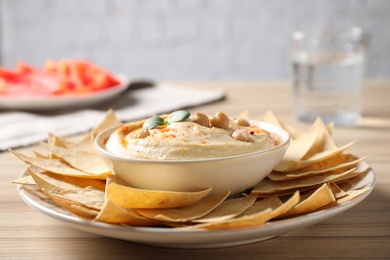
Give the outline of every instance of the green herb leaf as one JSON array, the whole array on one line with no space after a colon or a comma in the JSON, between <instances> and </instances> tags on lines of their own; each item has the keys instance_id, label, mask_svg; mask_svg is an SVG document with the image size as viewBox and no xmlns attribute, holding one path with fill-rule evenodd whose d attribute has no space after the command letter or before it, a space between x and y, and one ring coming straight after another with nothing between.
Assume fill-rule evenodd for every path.
<instances>
[{"instance_id":1,"label":"green herb leaf","mask_svg":"<svg viewBox=\"0 0 390 260\"><path fill-rule=\"evenodd\" d=\"M142 127L144 129L152 129L156 128L160 126L166 125L166 123L164 119L159 116L154 116L145 121Z\"/></svg>"},{"instance_id":2,"label":"green herb leaf","mask_svg":"<svg viewBox=\"0 0 390 260\"><path fill-rule=\"evenodd\" d=\"M172 114L171 115L168 120L167 122L169 123L178 122L185 120L190 117L191 113L185 110L180 110Z\"/></svg>"},{"instance_id":3,"label":"green herb leaf","mask_svg":"<svg viewBox=\"0 0 390 260\"><path fill-rule=\"evenodd\" d=\"M179 110L171 115L167 121L166 121L162 118L159 116L155 116L150 118L145 121L142 127L144 129L152 129L167 125L171 123L176 122L182 121L190 117L191 113L185 110Z\"/></svg>"}]
</instances>

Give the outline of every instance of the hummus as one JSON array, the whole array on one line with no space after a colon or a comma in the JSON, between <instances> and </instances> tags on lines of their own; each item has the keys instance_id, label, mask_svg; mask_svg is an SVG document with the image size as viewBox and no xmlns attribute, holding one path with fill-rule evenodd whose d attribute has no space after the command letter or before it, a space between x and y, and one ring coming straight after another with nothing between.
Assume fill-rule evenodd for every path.
<instances>
[{"instance_id":1,"label":"hummus","mask_svg":"<svg viewBox=\"0 0 390 260\"><path fill-rule=\"evenodd\" d=\"M267 149L275 146L275 142L269 133L254 125L240 126L230 120L228 129L224 129L212 126L203 126L188 119L184 121L171 123L163 127L148 130L148 135L140 138L139 132L142 131L142 125L144 121L126 124L120 127L111 134L106 143L106 149L116 155L129 158L136 158L160 160L173 160L204 159L233 156L250 153ZM247 140L243 141L235 139L232 133L238 129L242 131L245 130L248 134L246 134Z\"/></svg>"}]
</instances>

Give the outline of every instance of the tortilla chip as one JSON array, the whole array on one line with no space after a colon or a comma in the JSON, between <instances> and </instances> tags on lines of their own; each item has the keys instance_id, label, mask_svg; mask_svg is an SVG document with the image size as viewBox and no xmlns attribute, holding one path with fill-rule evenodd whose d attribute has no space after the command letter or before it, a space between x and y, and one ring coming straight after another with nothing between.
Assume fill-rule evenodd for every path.
<instances>
[{"instance_id":1,"label":"tortilla chip","mask_svg":"<svg viewBox=\"0 0 390 260\"><path fill-rule=\"evenodd\" d=\"M93 142L97 135L103 131L109 128L122 123L116 116L113 110L111 109L107 111L107 112L102 120L97 126L84 136L78 141L69 141L68 139L62 138L56 140L58 145L56 146L59 146L70 149L75 150L90 152L94 152ZM59 145L61 141L62 145Z\"/></svg>"},{"instance_id":2,"label":"tortilla chip","mask_svg":"<svg viewBox=\"0 0 390 260\"><path fill-rule=\"evenodd\" d=\"M322 152L331 151L337 150L338 146L337 146L327 128L321 119L321 118L318 117L313 124L310 130L311 131L315 131L316 133L316 137L315 141L310 149L301 159L304 160L309 158L314 155Z\"/></svg>"},{"instance_id":3,"label":"tortilla chip","mask_svg":"<svg viewBox=\"0 0 390 260\"><path fill-rule=\"evenodd\" d=\"M330 151L326 151L318 153L305 160L292 160L288 158L283 157L281 161L276 165L274 169L275 171L284 172L288 172L304 168L319 162L330 158L338 154L352 146L355 142L355 141L347 144L334 150Z\"/></svg>"},{"instance_id":4,"label":"tortilla chip","mask_svg":"<svg viewBox=\"0 0 390 260\"><path fill-rule=\"evenodd\" d=\"M270 196L263 199L255 203L247 210L241 214L241 216L248 215L256 214L257 213L265 210L268 208L272 209L271 216L270 220L271 219L278 217L278 216L283 214L293 207L298 203L299 203L300 195L299 191L295 191L293 195L288 199L284 202L282 202L278 196L274 194L271 194Z\"/></svg>"},{"instance_id":5,"label":"tortilla chip","mask_svg":"<svg viewBox=\"0 0 390 260\"><path fill-rule=\"evenodd\" d=\"M193 222L202 223L219 221L229 219L237 216L250 207L256 200L258 196L252 195L249 195L242 197L223 201L219 206L209 213L203 217L198 219L193 220Z\"/></svg>"},{"instance_id":6,"label":"tortilla chip","mask_svg":"<svg viewBox=\"0 0 390 260\"><path fill-rule=\"evenodd\" d=\"M108 110L101 122L93 129L78 141L74 142L67 142L65 148L69 148L69 149L82 151L89 152L95 152L94 148L93 143L97 135L109 128L118 125L122 123L116 116L113 110L111 109L109 110ZM69 141L65 139L64 139L62 140Z\"/></svg>"},{"instance_id":7,"label":"tortilla chip","mask_svg":"<svg viewBox=\"0 0 390 260\"><path fill-rule=\"evenodd\" d=\"M94 220L97 221L115 224L121 224L133 226L161 226L162 224L161 222L153 221L145 218L136 213L136 211L131 209L127 210L114 203L113 201L107 200L104 206Z\"/></svg>"},{"instance_id":8,"label":"tortilla chip","mask_svg":"<svg viewBox=\"0 0 390 260\"><path fill-rule=\"evenodd\" d=\"M337 185L343 190L349 190L365 188L366 187L362 187L359 183L360 183L362 179L364 179L367 174L372 170L370 166L363 171L359 172L361 173L357 175L347 179L341 181L337 181Z\"/></svg>"},{"instance_id":9,"label":"tortilla chip","mask_svg":"<svg viewBox=\"0 0 390 260\"><path fill-rule=\"evenodd\" d=\"M83 151L92 153L95 152L95 147L94 149L93 143L95 136L92 132L88 132L90 133L85 134L80 140L66 147L67 148L69 149Z\"/></svg>"},{"instance_id":10,"label":"tortilla chip","mask_svg":"<svg viewBox=\"0 0 390 260\"><path fill-rule=\"evenodd\" d=\"M264 210L255 214L249 215L245 215L240 217L227 220L218 222L214 222L203 224L192 226L188 228L193 229L199 229L199 228L212 230L219 229L243 228L253 227L256 226L260 226L267 222L267 221L271 219L272 215L272 208L268 208Z\"/></svg>"},{"instance_id":11,"label":"tortilla chip","mask_svg":"<svg viewBox=\"0 0 390 260\"><path fill-rule=\"evenodd\" d=\"M348 194L341 189L336 183L329 183L329 187L331 188L332 192L337 200L338 199L339 199L344 197L348 195Z\"/></svg>"},{"instance_id":12,"label":"tortilla chip","mask_svg":"<svg viewBox=\"0 0 390 260\"><path fill-rule=\"evenodd\" d=\"M45 155L37 151L33 150L33 152L36 158L39 158L50 159L50 155Z\"/></svg>"},{"instance_id":13,"label":"tortilla chip","mask_svg":"<svg viewBox=\"0 0 390 260\"><path fill-rule=\"evenodd\" d=\"M289 210L285 213L280 216L280 217L284 218L286 217L299 215L313 212L325 206L335 202L336 200L330 188L327 183L324 183L321 187L317 189L313 192L308 194L307 198L306 198L302 196L303 200Z\"/></svg>"},{"instance_id":14,"label":"tortilla chip","mask_svg":"<svg viewBox=\"0 0 390 260\"><path fill-rule=\"evenodd\" d=\"M271 110L269 110L267 111L259 117L259 120L266 123L276 126L280 128L284 128L279 120Z\"/></svg>"},{"instance_id":15,"label":"tortilla chip","mask_svg":"<svg viewBox=\"0 0 390 260\"><path fill-rule=\"evenodd\" d=\"M291 140L294 139L299 138L303 133L295 128L283 122L281 122L271 110L268 110L268 111L259 117L259 120L263 122L271 124L278 127L282 128L288 132L291 138Z\"/></svg>"},{"instance_id":16,"label":"tortilla chip","mask_svg":"<svg viewBox=\"0 0 390 260\"><path fill-rule=\"evenodd\" d=\"M357 190L351 190L346 192L347 194L347 196L345 196L337 200L337 204L341 204L352 200L355 199L361 195L373 189L370 186L369 188L365 188Z\"/></svg>"},{"instance_id":17,"label":"tortilla chip","mask_svg":"<svg viewBox=\"0 0 390 260\"><path fill-rule=\"evenodd\" d=\"M76 142L72 141L71 141L65 138L60 137L52 133L48 133L48 144L51 146L59 146L65 148L67 148L71 146Z\"/></svg>"},{"instance_id":18,"label":"tortilla chip","mask_svg":"<svg viewBox=\"0 0 390 260\"><path fill-rule=\"evenodd\" d=\"M189 228L193 229L197 228L214 229L241 228L248 227L259 226L276 217L286 212L299 202L299 193L297 190L287 201L283 203L276 195L272 195L269 197L255 203L241 214L237 217L230 219L211 222L203 224L195 225Z\"/></svg>"},{"instance_id":19,"label":"tortilla chip","mask_svg":"<svg viewBox=\"0 0 390 260\"><path fill-rule=\"evenodd\" d=\"M295 139L300 138L300 137L303 133L297 129L292 126L285 123L282 123L281 121L282 128L288 132L290 136L291 139Z\"/></svg>"},{"instance_id":20,"label":"tortilla chip","mask_svg":"<svg viewBox=\"0 0 390 260\"><path fill-rule=\"evenodd\" d=\"M283 203L277 195L273 194L272 194L269 196L264 198L259 201L255 202L254 204L239 215L240 216L256 214L257 213L265 210L266 209L270 208L273 210L277 208L283 204Z\"/></svg>"},{"instance_id":21,"label":"tortilla chip","mask_svg":"<svg viewBox=\"0 0 390 260\"><path fill-rule=\"evenodd\" d=\"M60 197L67 200L71 203L79 204L88 208L92 209L99 210L103 207L104 203L104 193L89 186L82 190L60 190L54 189L49 191L43 187L42 190L51 197L53 195Z\"/></svg>"},{"instance_id":22,"label":"tortilla chip","mask_svg":"<svg viewBox=\"0 0 390 260\"><path fill-rule=\"evenodd\" d=\"M36 184L33 178L31 177L33 176L27 175L29 176L24 176L17 179L11 182L14 184L27 185L36 185Z\"/></svg>"},{"instance_id":23,"label":"tortilla chip","mask_svg":"<svg viewBox=\"0 0 390 260\"><path fill-rule=\"evenodd\" d=\"M191 204L187 206L175 208L155 209L135 209L140 215L150 219L161 221L174 222L187 222L192 220L201 218L209 213L216 208L227 198L230 193L229 192L218 195L206 197L202 199L195 203Z\"/></svg>"},{"instance_id":24,"label":"tortilla chip","mask_svg":"<svg viewBox=\"0 0 390 260\"><path fill-rule=\"evenodd\" d=\"M299 191L295 191L293 195L286 201L281 205L278 207L272 210L271 215L271 217L272 219L278 217L286 212L287 212L292 208L298 203L299 203L300 197L300 193Z\"/></svg>"},{"instance_id":25,"label":"tortilla chip","mask_svg":"<svg viewBox=\"0 0 390 260\"><path fill-rule=\"evenodd\" d=\"M105 130L109 128L114 126L119 125L122 123L120 119L118 118L117 117L112 109L109 109L106 114L102 121L91 131L94 138L99 134Z\"/></svg>"},{"instance_id":26,"label":"tortilla chip","mask_svg":"<svg viewBox=\"0 0 390 260\"><path fill-rule=\"evenodd\" d=\"M301 161L310 151L315 144L316 140L317 139L319 130L317 129L316 129L308 133L302 134L297 138L295 139L291 139L290 142L289 146L286 151L286 152L283 157L283 160L288 161Z\"/></svg>"},{"instance_id":27,"label":"tortilla chip","mask_svg":"<svg viewBox=\"0 0 390 260\"><path fill-rule=\"evenodd\" d=\"M105 180L108 174L109 173L97 174L92 174L81 171L74 168L58 159L54 159L38 158L32 157L10 150L13 154L26 163L37 167L50 172L65 175L85 178L89 178L100 179Z\"/></svg>"},{"instance_id":28,"label":"tortilla chip","mask_svg":"<svg viewBox=\"0 0 390 260\"><path fill-rule=\"evenodd\" d=\"M80 150L70 149L65 148L57 146L48 146L43 143L40 144L58 157L73 167L84 172L96 175L106 174L107 175L111 174L110 170L99 155L97 153L93 153Z\"/></svg>"},{"instance_id":29,"label":"tortilla chip","mask_svg":"<svg viewBox=\"0 0 390 260\"><path fill-rule=\"evenodd\" d=\"M295 190L300 188L311 187L318 185L322 185L323 183L330 182L335 182L340 181L357 176L363 172L357 172L355 168L344 172L335 172L335 174L325 174L325 173L312 176L309 176L297 179L282 181L276 181L278 182L273 181L268 178L264 179L257 184L255 186L252 191L253 194L268 194L282 191L291 190Z\"/></svg>"},{"instance_id":30,"label":"tortilla chip","mask_svg":"<svg viewBox=\"0 0 390 260\"><path fill-rule=\"evenodd\" d=\"M56 179L39 172L33 170L32 168L28 167L28 170L36 183L45 194L52 198L54 196L57 198L62 198L61 202L67 201L68 205L73 203L93 209L97 210L101 209L104 204L104 191L95 188L91 186L81 187L77 185L70 183L61 182L61 186L57 184L59 183Z\"/></svg>"},{"instance_id":31,"label":"tortilla chip","mask_svg":"<svg viewBox=\"0 0 390 260\"><path fill-rule=\"evenodd\" d=\"M113 182L107 185L106 192L106 198L110 199L121 207L126 208L167 208L182 207L190 205L195 203L206 196L211 190L211 188L205 190L194 192L175 192L167 191L147 190L134 188L120 184L116 182Z\"/></svg>"},{"instance_id":32,"label":"tortilla chip","mask_svg":"<svg viewBox=\"0 0 390 260\"><path fill-rule=\"evenodd\" d=\"M84 219L91 220L95 218L98 215L99 211L94 209L89 208L79 203L65 198L49 192L50 193L46 193L52 200L62 208L63 208L74 214L79 217Z\"/></svg>"},{"instance_id":33,"label":"tortilla chip","mask_svg":"<svg viewBox=\"0 0 390 260\"><path fill-rule=\"evenodd\" d=\"M32 195L38 198L46 203L51 204L57 206L57 204L52 200L35 184L35 185L24 185L23 188ZM35 181L33 182L35 183Z\"/></svg>"},{"instance_id":34,"label":"tortilla chip","mask_svg":"<svg viewBox=\"0 0 390 260\"><path fill-rule=\"evenodd\" d=\"M272 171L268 176L271 180L276 181L288 180L307 176L312 175L323 173L340 169L344 169L347 170L352 168L356 166L360 162L367 158L369 156L361 157L363 158L358 158L350 154L343 154L341 153L322 161L316 163L307 167L298 170L286 172L282 172Z\"/></svg>"},{"instance_id":35,"label":"tortilla chip","mask_svg":"<svg viewBox=\"0 0 390 260\"><path fill-rule=\"evenodd\" d=\"M105 192L105 181L102 180L81 178L72 176L62 175L44 171L36 167L29 167L27 168L30 173L32 172L37 175L41 178L62 190L83 189L90 186L96 189Z\"/></svg>"},{"instance_id":36,"label":"tortilla chip","mask_svg":"<svg viewBox=\"0 0 390 260\"><path fill-rule=\"evenodd\" d=\"M327 124L326 127L328 131L331 136L333 135L334 127L334 122L331 122Z\"/></svg>"}]
</instances>

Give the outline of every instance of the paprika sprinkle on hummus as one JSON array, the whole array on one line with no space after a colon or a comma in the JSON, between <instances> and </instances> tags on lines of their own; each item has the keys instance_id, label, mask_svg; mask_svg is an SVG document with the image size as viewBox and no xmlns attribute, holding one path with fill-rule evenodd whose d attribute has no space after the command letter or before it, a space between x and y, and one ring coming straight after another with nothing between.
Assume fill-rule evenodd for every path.
<instances>
[{"instance_id":1,"label":"paprika sprinkle on hummus","mask_svg":"<svg viewBox=\"0 0 390 260\"><path fill-rule=\"evenodd\" d=\"M251 153L271 148L277 145L278 141L267 132L256 125L252 125L245 119L230 118L220 111L211 117L201 113L197 113L192 116L188 111L182 110L168 115L157 116L141 121L129 123L117 129L109 138L106 145L107 150L117 155L130 158L161 160L174 160L205 159L232 156Z\"/></svg>"}]
</instances>

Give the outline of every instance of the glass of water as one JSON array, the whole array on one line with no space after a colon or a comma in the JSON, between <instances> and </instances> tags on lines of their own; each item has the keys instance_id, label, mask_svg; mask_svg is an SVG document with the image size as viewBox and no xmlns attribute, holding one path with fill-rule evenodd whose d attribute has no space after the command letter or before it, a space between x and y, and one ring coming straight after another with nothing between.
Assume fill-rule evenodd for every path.
<instances>
[{"instance_id":1,"label":"glass of water","mask_svg":"<svg viewBox=\"0 0 390 260\"><path fill-rule=\"evenodd\" d=\"M298 31L293 33L291 44L291 57L293 77L293 102L294 114L299 120L313 122L317 117L321 117L325 123L333 122L337 125L343 125L348 126L356 124L361 116L365 68L367 61L368 38L361 28L353 28L346 30L336 30Z\"/></svg>"}]
</instances>

